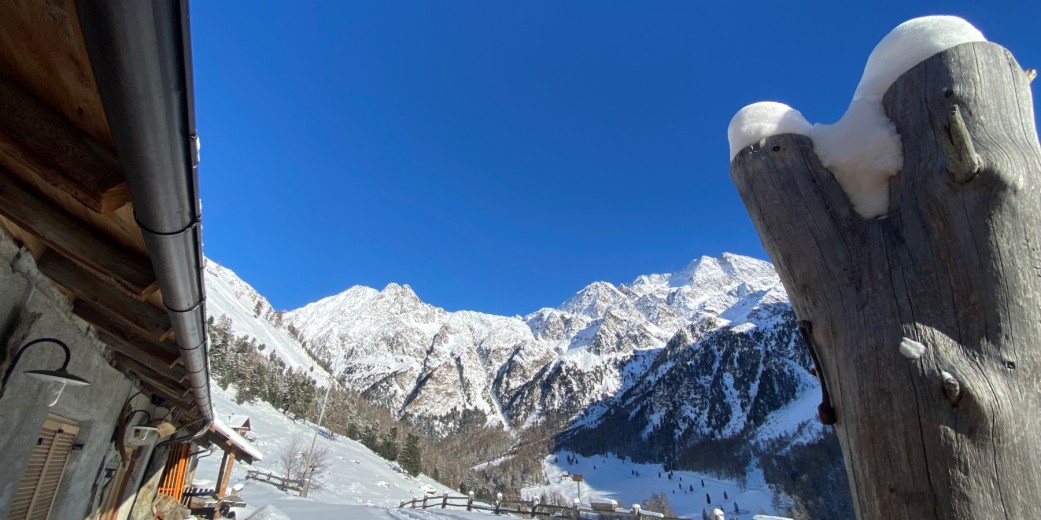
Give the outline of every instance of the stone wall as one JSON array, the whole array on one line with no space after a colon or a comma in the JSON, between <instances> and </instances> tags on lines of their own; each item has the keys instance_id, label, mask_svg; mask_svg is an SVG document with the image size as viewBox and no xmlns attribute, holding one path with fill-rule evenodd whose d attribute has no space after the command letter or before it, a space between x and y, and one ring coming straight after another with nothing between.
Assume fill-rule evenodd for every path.
<instances>
[{"instance_id":1,"label":"stone wall","mask_svg":"<svg viewBox=\"0 0 1041 520\"><path fill-rule=\"evenodd\" d=\"M105 349L90 326L72 314L70 304L48 279L40 274L31 255L20 248L4 230L0 228L0 370L6 370L18 349L27 342L42 337L59 339L67 344L73 353L68 371L90 381L93 385L85 387L67 387L56 404L48 407L53 397L52 384L28 377L22 372L35 369L57 369L65 356L58 345L43 343L34 346L25 352L10 379L0 402L0 451L4 456L4 467L0 474L0 517L5 517L14 492L23 474L43 423L49 412L78 422L80 429L75 442L83 447L72 450L50 517L65 519L86 518L91 515L102 489L107 484L105 467L119 460L112 439L124 405L137 391L132 381L111 366L104 357ZM147 396L136 396L134 406L151 407ZM133 422L138 423L143 419L137 416Z\"/></svg>"}]
</instances>

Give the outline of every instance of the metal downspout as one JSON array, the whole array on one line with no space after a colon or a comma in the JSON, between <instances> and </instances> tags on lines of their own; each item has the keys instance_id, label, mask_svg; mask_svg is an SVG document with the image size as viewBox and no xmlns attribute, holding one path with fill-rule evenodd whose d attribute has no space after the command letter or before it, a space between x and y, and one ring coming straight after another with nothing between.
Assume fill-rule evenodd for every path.
<instances>
[{"instance_id":1,"label":"metal downspout","mask_svg":"<svg viewBox=\"0 0 1041 520\"><path fill-rule=\"evenodd\" d=\"M203 264L197 168L198 142L195 126L187 0L76 0L77 12L105 112L134 201L135 216L143 234L189 378L195 402L207 424L214 420L209 385Z\"/></svg>"}]
</instances>

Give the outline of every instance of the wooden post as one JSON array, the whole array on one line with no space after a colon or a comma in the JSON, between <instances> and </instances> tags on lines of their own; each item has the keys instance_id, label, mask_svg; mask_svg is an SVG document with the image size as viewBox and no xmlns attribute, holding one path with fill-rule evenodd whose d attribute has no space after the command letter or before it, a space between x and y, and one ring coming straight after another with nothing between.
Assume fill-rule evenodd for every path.
<instances>
[{"instance_id":1,"label":"wooden post","mask_svg":"<svg viewBox=\"0 0 1041 520\"><path fill-rule=\"evenodd\" d=\"M531 498L531 512L530 517L535 518L537 514L537 509L540 503L540 499L537 495Z\"/></svg>"},{"instance_id":2,"label":"wooden post","mask_svg":"<svg viewBox=\"0 0 1041 520\"><path fill-rule=\"evenodd\" d=\"M475 495L474 491L469 491L468 495L467 506L467 511L471 511L475 497Z\"/></svg>"},{"instance_id":3,"label":"wooden post","mask_svg":"<svg viewBox=\"0 0 1041 520\"><path fill-rule=\"evenodd\" d=\"M496 494L495 509L495 513L496 515L500 514L500 510L502 502L503 496L501 492L500 492Z\"/></svg>"},{"instance_id":4,"label":"wooden post","mask_svg":"<svg viewBox=\"0 0 1041 520\"><path fill-rule=\"evenodd\" d=\"M216 484L214 491L214 495L219 498L221 491L221 483L225 480L226 469L230 453L231 452L225 451L223 454L221 462L218 469L218 474Z\"/></svg>"},{"instance_id":5,"label":"wooden post","mask_svg":"<svg viewBox=\"0 0 1041 520\"><path fill-rule=\"evenodd\" d=\"M821 166L809 138L792 135L771 136L739 152L731 166L731 175L801 320L830 396L831 414L842 448L859 519L913 518L918 519L1041 518L1041 347L1041 157L1027 76L1006 49L988 42L962 44L929 58L901 76L888 90L882 102L903 142L904 169L890 182L890 209L884 218L863 220L829 171Z\"/></svg>"},{"instance_id":6,"label":"wooden post","mask_svg":"<svg viewBox=\"0 0 1041 520\"><path fill-rule=\"evenodd\" d=\"M449 494L446 492L443 494L443 498L441 508L445 509L447 505L448 499Z\"/></svg>"},{"instance_id":7,"label":"wooden post","mask_svg":"<svg viewBox=\"0 0 1041 520\"><path fill-rule=\"evenodd\" d=\"M218 476L217 485L215 492L215 498L220 499L224 498L227 485L230 478L231 471L235 460L235 453L231 451L226 451L223 456Z\"/></svg>"}]
</instances>

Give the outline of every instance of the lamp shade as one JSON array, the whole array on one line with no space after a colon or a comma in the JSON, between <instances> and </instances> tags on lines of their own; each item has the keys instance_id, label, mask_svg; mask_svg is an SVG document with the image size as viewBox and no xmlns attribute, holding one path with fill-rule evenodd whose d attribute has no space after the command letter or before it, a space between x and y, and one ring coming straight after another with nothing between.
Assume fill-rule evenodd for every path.
<instances>
[{"instance_id":1,"label":"lamp shade","mask_svg":"<svg viewBox=\"0 0 1041 520\"><path fill-rule=\"evenodd\" d=\"M92 384L88 381L78 376L72 374L63 368L56 370L34 370L24 371L25 374L37 379L44 381L75 386L88 386Z\"/></svg>"}]
</instances>

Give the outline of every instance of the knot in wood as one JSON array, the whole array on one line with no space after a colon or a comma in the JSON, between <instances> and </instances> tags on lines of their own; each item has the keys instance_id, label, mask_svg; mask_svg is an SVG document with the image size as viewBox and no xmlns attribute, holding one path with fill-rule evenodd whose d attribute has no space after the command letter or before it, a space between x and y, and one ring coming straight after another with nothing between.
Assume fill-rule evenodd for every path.
<instances>
[{"instance_id":1,"label":"knot in wood","mask_svg":"<svg viewBox=\"0 0 1041 520\"><path fill-rule=\"evenodd\" d=\"M970 135L958 105L954 104L950 108L946 136L941 136L942 149L946 160L948 173L955 182L965 183L972 179L979 171L981 167L981 160L975 149Z\"/></svg>"},{"instance_id":2,"label":"knot in wood","mask_svg":"<svg viewBox=\"0 0 1041 520\"><path fill-rule=\"evenodd\" d=\"M943 380L943 391L945 396L952 405L957 405L961 397L961 393L960 382L950 373L946 371L941 371L941 376Z\"/></svg>"}]
</instances>

